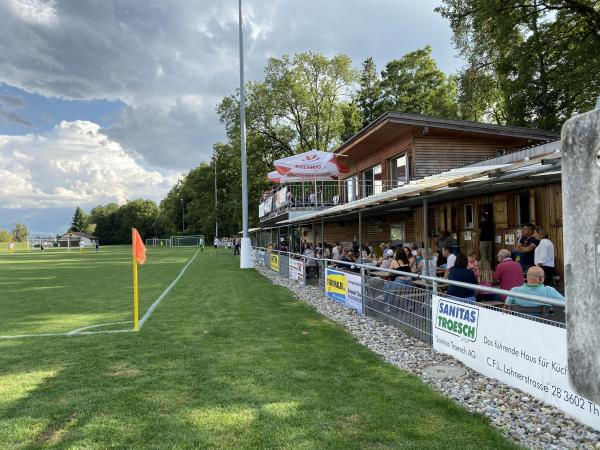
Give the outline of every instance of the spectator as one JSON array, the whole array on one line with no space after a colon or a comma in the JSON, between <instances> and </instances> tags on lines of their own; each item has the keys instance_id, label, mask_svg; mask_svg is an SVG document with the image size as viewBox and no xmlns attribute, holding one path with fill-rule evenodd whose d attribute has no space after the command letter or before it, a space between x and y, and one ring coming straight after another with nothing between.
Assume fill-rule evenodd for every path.
<instances>
[{"instance_id":1,"label":"spectator","mask_svg":"<svg viewBox=\"0 0 600 450\"><path fill-rule=\"evenodd\" d=\"M417 267L416 256L412 255L411 247L404 246L403 249L407 257L409 264L410 269L411 267L411 272L416 272Z\"/></svg>"},{"instance_id":2,"label":"spectator","mask_svg":"<svg viewBox=\"0 0 600 450\"><path fill-rule=\"evenodd\" d=\"M494 226L489 217L489 212L485 211L484 210L480 218L479 227L480 237L479 235L480 243L480 258L488 261L492 261L493 244L495 235L495 231Z\"/></svg>"},{"instance_id":3,"label":"spectator","mask_svg":"<svg viewBox=\"0 0 600 450\"><path fill-rule=\"evenodd\" d=\"M417 273L424 275L436 276L437 259L437 254L430 249L428 250L429 260L425 258L425 249L419 249L421 258L417 265Z\"/></svg>"},{"instance_id":4,"label":"spectator","mask_svg":"<svg viewBox=\"0 0 600 450\"><path fill-rule=\"evenodd\" d=\"M548 234L543 226L536 227L535 237L539 242L534 251L534 261L535 265L541 267L543 270L545 275L544 280L544 285L549 286L554 286L553 279L555 271L555 267L554 246L551 240L548 239Z\"/></svg>"},{"instance_id":5,"label":"spectator","mask_svg":"<svg viewBox=\"0 0 600 450\"><path fill-rule=\"evenodd\" d=\"M440 253L442 252L444 248L450 248L451 243L451 239L448 235L446 231L440 231L439 237L435 240L436 246L436 250L439 254Z\"/></svg>"},{"instance_id":6,"label":"spectator","mask_svg":"<svg viewBox=\"0 0 600 450\"><path fill-rule=\"evenodd\" d=\"M558 300L564 303L565 299L554 287L544 285L544 271L541 267L533 266L527 271L527 283L521 286L512 288L511 292L536 295L553 299ZM544 305L540 303L532 301L520 299L516 297L508 296L505 301L505 304L510 305L516 305L525 308L537 308ZM529 313L537 316L542 315L539 313Z\"/></svg>"},{"instance_id":7,"label":"spectator","mask_svg":"<svg viewBox=\"0 0 600 450\"><path fill-rule=\"evenodd\" d=\"M523 274L521 265L512 259L510 251L506 249L499 250L499 252L497 257L499 262L493 275L493 280L498 282L501 289L510 290L515 287L522 286L523 284ZM501 296L501 300L505 300L507 296Z\"/></svg>"},{"instance_id":8,"label":"spectator","mask_svg":"<svg viewBox=\"0 0 600 450\"><path fill-rule=\"evenodd\" d=\"M467 268L475 273L476 277L478 277L479 268L478 267L479 264L476 258L476 253L474 250L470 250L467 254L468 261L468 265Z\"/></svg>"},{"instance_id":9,"label":"spectator","mask_svg":"<svg viewBox=\"0 0 600 450\"><path fill-rule=\"evenodd\" d=\"M394 258L390 266L390 269L395 270L400 270L401 267L408 267L410 272L410 266L408 258L403 248L398 248L395 252ZM390 280L394 280L396 276L392 274L390 276Z\"/></svg>"},{"instance_id":10,"label":"spectator","mask_svg":"<svg viewBox=\"0 0 600 450\"><path fill-rule=\"evenodd\" d=\"M311 244L307 243L303 254L306 258L305 259L306 270L307 278L312 278L316 277L318 264L315 258L315 254L311 247Z\"/></svg>"},{"instance_id":11,"label":"spectator","mask_svg":"<svg viewBox=\"0 0 600 450\"><path fill-rule=\"evenodd\" d=\"M520 263L524 272L528 270L530 266L534 266L534 256L535 248L539 245L539 241L534 236L534 226L531 224L527 224L522 227L522 236L515 248L520 252Z\"/></svg>"},{"instance_id":12,"label":"spectator","mask_svg":"<svg viewBox=\"0 0 600 450\"><path fill-rule=\"evenodd\" d=\"M446 262L446 270L444 274L444 278L448 278L449 272L449 270L454 266L457 256L452 253L451 252L450 248L446 246L442 248L442 256L445 258Z\"/></svg>"},{"instance_id":13,"label":"spectator","mask_svg":"<svg viewBox=\"0 0 600 450\"><path fill-rule=\"evenodd\" d=\"M448 279L454 281L458 281L475 285L479 284L472 270L467 269L468 259L466 256L461 254L457 258L452 268L448 269ZM476 289L472 289L450 285L447 290L448 295L464 299L466 301L476 302Z\"/></svg>"},{"instance_id":14,"label":"spectator","mask_svg":"<svg viewBox=\"0 0 600 450\"><path fill-rule=\"evenodd\" d=\"M482 259L479 261L478 272L476 275L480 286L491 287L493 286L493 275L490 263L487 259ZM493 294L483 291L478 291L476 296L478 301L492 301L497 300L497 295Z\"/></svg>"},{"instance_id":15,"label":"spectator","mask_svg":"<svg viewBox=\"0 0 600 450\"><path fill-rule=\"evenodd\" d=\"M339 242L338 241L332 251L332 259L336 260L340 260L342 255L343 248L341 243Z\"/></svg>"},{"instance_id":16,"label":"spectator","mask_svg":"<svg viewBox=\"0 0 600 450\"><path fill-rule=\"evenodd\" d=\"M390 249L386 249L384 252L384 258L382 262L380 267L384 269L390 269L390 267L392 263L394 255L394 252Z\"/></svg>"}]
</instances>

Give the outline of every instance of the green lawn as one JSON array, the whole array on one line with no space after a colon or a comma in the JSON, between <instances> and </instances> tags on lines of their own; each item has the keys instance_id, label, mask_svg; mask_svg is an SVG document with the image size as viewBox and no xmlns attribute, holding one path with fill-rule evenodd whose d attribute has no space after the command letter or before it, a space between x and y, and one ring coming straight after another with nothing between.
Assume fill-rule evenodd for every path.
<instances>
[{"instance_id":1,"label":"green lawn","mask_svg":"<svg viewBox=\"0 0 600 450\"><path fill-rule=\"evenodd\" d=\"M359 344L339 326L317 314L310 307L294 299L286 289L271 284L253 270L239 271L237 259L229 255L215 256L208 249L197 258L139 333L0 340L0 448L96 448L159 449L182 448L248 449L269 448L309 449L458 448L463 449L514 448L480 416L468 413L411 376L387 364ZM69 255L56 256L56 264L26 258L0 262L2 276L8 272L13 283L22 281L21 276L37 287L59 285L64 271L78 273L78 293L96 301L85 304L118 306L129 298L127 249L107 249L103 259L85 256L82 262ZM176 275L191 253L183 249L150 253L148 265L143 268L144 294L150 302ZM3 292L0 298L3 327L14 334L33 327L17 324L19 315L11 310L19 296ZM53 299L56 292L69 292L63 287L49 290L39 301ZM52 316L50 305L38 317ZM23 312L35 318L33 305ZM4 325L5 314L10 312L8 324ZM61 317L71 314L60 310Z\"/></svg>"}]
</instances>

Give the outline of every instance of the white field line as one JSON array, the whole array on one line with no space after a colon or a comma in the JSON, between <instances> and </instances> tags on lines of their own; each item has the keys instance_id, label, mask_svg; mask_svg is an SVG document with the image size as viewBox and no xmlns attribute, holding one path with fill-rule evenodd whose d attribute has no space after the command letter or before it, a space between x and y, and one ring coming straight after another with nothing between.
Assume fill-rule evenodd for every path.
<instances>
[{"instance_id":1,"label":"white field line","mask_svg":"<svg viewBox=\"0 0 600 450\"><path fill-rule=\"evenodd\" d=\"M148 309L144 315L139 321L139 329L141 329L146 320L149 318L160 303L169 293L183 275L187 269L196 257L200 251L199 249L182 269L176 278L172 282L152 304Z\"/></svg>"},{"instance_id":2,"label":"white field line","mask_svg":"<svg viewBox=\"0 0 600 450\"><path fill-rule=\"evenodd\" d=\"M0 340L5 339L13 339L33 337L54 337L58 336L63 337L68 337L99 334L114 333L130 333L134 331L131 328L127 329L91 331L85 331L92 328L96 328L102 326L123 323L132 323L132 321L122 321L118 322L113 322L94 325L83 327L69 332L55 333L46 333L0 336ZM148 309L139 322L139 327L140 329L145 322L152 314L156 308L176 284L196 257L200 251L199 249L190 259L182 269L176 278L171 283L161 294Z\"/></svg>"},{"instance_id":3,"label":"white field line","mask_svg":"<svg viewBox=\"0 0 600 450\"><path fill-rule=\"evenodd\" d=\"M97 324L84 327L68 332L69 335L76 334L77 334L85 330L88 330L93 328L97 328L110 325L126 323L131 323L134 321L130 320L128 321L120 321L105 323Z\"/></svg>"}]
</instances>

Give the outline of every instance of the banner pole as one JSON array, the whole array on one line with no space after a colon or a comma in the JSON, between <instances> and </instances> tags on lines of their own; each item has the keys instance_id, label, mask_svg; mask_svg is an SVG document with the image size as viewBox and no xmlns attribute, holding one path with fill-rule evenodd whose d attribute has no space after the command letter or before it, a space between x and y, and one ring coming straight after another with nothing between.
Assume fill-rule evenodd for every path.
<instances>
[{"instance_id":1,"label":"banner pole","mask_svg":"<svg viewBox=\"0 0 600 450\"><path fill-rule=\"evenodd\" d=\"M133 256L133 286L134 292L133 315L133 332L139 332L138 311L138 276L136 256Z\"/></svg>"}]
</instances>

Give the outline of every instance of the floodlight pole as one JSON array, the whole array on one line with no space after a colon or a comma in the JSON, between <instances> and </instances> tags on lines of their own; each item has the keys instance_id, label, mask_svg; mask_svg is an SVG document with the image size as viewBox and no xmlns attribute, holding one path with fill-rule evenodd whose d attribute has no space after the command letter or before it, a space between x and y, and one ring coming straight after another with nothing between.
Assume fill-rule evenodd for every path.
<instances>
[{"instance_id":1,"label":"floodlight pole","mask_svg":"<svg viewBox=\"0 0 600 450\"><path fill-rule=\"evenodd\" d=\"M248 199L247 176L246 147L246 131L245 108L244 66L243 49L242 7L242 0L239 0L239 44L240 88L240 120L241 154L242 195L242 211L243 235L241 243L240 262L240 268L253 268L253 263L251 243L248 233Z\"/></svg>"},{"instance_id":2,"label":"floodlight pole","mask_svg":"<svg viewBox=\"0 0 600 450\"><path fill-rule=\"evenodd\" d=\"M218 237L218 212L217 179L217 156L216 152L213 153L214 169L215 174L214 176L215 180L214 181L214 187L215 207L215 238Z\"/></svg>"}]
</instances>

